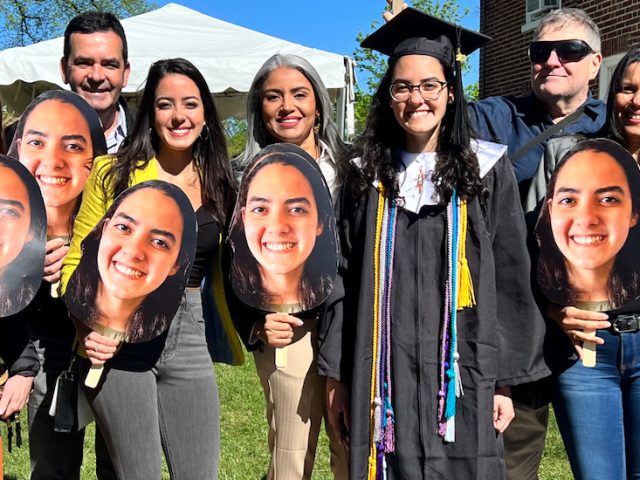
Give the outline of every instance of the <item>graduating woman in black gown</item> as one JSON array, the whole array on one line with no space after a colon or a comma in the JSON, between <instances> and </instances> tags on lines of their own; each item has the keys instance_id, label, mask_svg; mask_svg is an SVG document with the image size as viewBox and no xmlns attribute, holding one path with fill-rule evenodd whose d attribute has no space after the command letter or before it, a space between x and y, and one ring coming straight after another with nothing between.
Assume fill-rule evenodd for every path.
<instances>
[{"instance_id":1,"label":"graduating woman in black gown","mask_svg":"<svg viewBox=\"0 0 640 480\"><path fill-rule=\"evenodd\" d=\"M388 69L373 100L358 166L343 186L338 206L342 261L339 282L332 295L320 331L319 371L330 378L327 391L332 422L342 425L350 444L351 478L426 479L498 479L504 477L501 434L514 416L508 386L535 380L549 374L541 353L543 323L530 291L530 261L525 244L525 226L515 178L504 146L471 139L459 69L462 57L484 44L488 38L407 8L362 43L390 56Z\"/></svg>"}]
</instances>

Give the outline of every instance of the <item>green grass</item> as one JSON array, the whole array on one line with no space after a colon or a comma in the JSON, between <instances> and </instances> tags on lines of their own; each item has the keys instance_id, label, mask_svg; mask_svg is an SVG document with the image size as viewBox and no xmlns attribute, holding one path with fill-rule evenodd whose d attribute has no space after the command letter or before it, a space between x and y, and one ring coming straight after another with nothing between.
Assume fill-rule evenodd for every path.
<instances>
[{"instance_id":1,"label":"green grass","mask_svg":"<svg viewBox=\"0 0 640 480\"><path fill-rule=\"evenodd\" d=\"M269 460L267 445L267 427L265 416L264 398L251 355L247 355L247 363L242 367L216 366L221 404L221 447L220 480L259 480L265 475ZM540 480L570 480L572 477L554 417L552 415L544 454L540 471ZM5 480L25 480L29 478L29 463L26 428L27 423L26 414L22 413L22 424L24 428L25 445L20 449L15 448L10 455L6 450L6 429L2 426L2 433L4 441ZM322 432L317 454L313 480L328 480L332 478L329 466L329 456L326 435ZM82 479L95 479L95 453L93 447L94 428L92 424L88 429L85 444L85 459L82 470ZM165 468L164 478L169 478Z\"/></svg>"}]
</instances>

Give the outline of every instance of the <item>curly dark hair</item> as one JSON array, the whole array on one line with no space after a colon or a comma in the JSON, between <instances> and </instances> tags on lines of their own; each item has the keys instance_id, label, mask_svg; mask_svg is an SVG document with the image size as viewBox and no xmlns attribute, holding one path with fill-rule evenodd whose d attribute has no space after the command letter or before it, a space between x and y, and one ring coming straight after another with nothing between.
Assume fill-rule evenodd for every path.
<instances>
[{"instance_id":1,"label":"curly dark hair","mask_svg":"<svg viewBox=\"0 0 640 480\"><path fill-rule=\"evenodd\" d=\"M447 109L441 124L436 150L437 159L432 178L436 192L442 202L448 202L454 189L462 199L469 200L475 197L484 197L485 190L481 182L477 157L471 148L471 131L459 66L456 61L456 70L441 63L443 67L447 84L456 86L453 102L447 105ZM402 149L405 141L405 132L395 119L391 104L390 89L394 70L399 59L391 59L387 70L372 100L365 130L360 141L361 161L365 184L369 185L377 178L385 188L385 197L396 198L398 194L396 149Z\"/></svg>"},{"instance_id":2,"label":"curly dark hair","mask_svg":"<svg viewBox=\"0 0 640 480\"><path fill-rule=\"evenodd\" d=\"M267 309L273 303L263 289L258 265L247 244L242 216L242 208L246 204L249 187L253 179L261 169L269 165L280 164L294 167L299 170L310 183L318 210L318 219L323 225L323 231L316 241L310 257L306 260L298 295L301 310L310 310L324 301L332 289L337 269L337 258L334 253L335 262L327 262L329 252L336 252L336 230L330 194L325 180L316 162L303 150L295 145L284 143L277 143L266 147L257 154L247 168L241 182L239 196L230 226L230 233L227 241L233 254L230 270L230 279L235 293L240 297L255 296L261 308Z\"/></svg>"},{"instance_id":3,"label":"curly dark hair","mask_svg":"<svg viewBox=\"0 0 640 480\"><path fill-rule=\"evenodd\" d=\"M47 229L45 207L36 181L26 168L15 160L4 155L0 155L0 169L7 168L15 172L27 190L31 215L29 230L30 239L23 247L17 257L0 272L0 318L16 313L28 305L35 295L41 283L44 264L46 233ZM12 279L11 283L4 280L5 278Z\"/></svg>"},{"instance_id":4,"label":"curly dark hair","mask_svg":"<svg viewBox=\"0 0 640 480\"><path fill-rule=\"evenodd\" d=\"M105 225L113 216L124 199L141 189L153 189L158 190L175 201L184 219L180 250L177 262L180 266L177 273L169 276L155 291L151 292L129 319L125 341L133 343L149 340L157 336L166 329L175 312L168 309L169 304L178 308L194 259L196 236L196 220L190 202L180 188L163 181L153 180L135 185L118 196L101 220L82 242L82 259L69 280L65 298L70 313L91 327L99 315L95 302L100 280L97 258L100 243Z\"/></svg>"},{"instance_id":5,"label":"curly dark hair","mask_svg":"<svg viewBox=\"0 0 640 480\"><path fill-rule=\"evenodd\" d=\"M626 149L611 140L601 138L581 141L568 151L558 163L549 181L546 195L535 231L540 250L537 268L537 280L541 290L550 300L559 305L573 305L576 299L575 294L570 287L564 257L558 248L552 232L548 202L553 198L557 177L564 166L576 153L583 152L605 153L617 162L624 171L630 190L633 214L640 215L640 171L636 162ZM640 294L640 263L638 259L637 246L630 239L636 235L637 225L630 229L629 237L616 257L609 280L609 300L615 309Z\"/></svg>"},{"instance_id":6,"label":"curly dark hair","mask_svg":"<svg viewBox=\"0 0 640 480\"><path fill-rule=\"evenodd\" d=\"M159 138L154 129L155 95L159 83L165 76L173 74L186 76L197 85L203 104L206 127L193 146L193 159L200 178L203 205L214 217L219 224L224 225L235 200L235 182L227 153L226 142L219 116L206 82L199 70L190 61L180 58L160 60L152 64L149 70L139 107L132 129L118 151L117 158L104 176L103 189L106 198L114 198L128 188L130 180L135 170L144 168L155 155L159 148Z\"/></svg>"}]
</instances>

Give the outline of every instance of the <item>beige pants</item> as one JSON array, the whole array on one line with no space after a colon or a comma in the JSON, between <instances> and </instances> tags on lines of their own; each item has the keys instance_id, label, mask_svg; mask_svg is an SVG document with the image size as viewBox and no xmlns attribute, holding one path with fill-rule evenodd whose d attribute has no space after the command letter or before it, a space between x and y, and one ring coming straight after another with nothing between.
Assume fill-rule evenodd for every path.
<instances>
[{"instance_id":1,"label":"beige pants","mask_svg":"<svg viewBox=\"0 0 640 480\"><path fill-rule=\"evenodd\" d=\"M303 326L297 328L292 343L283 349L286 353L286 366L278 370L275 366L275 349L267 346L254 353L257 371L264 390L267 405L266 412L269 429L269 446L271 454L271 460L267 479L272 480L294 480L311 478L321 421L326 416L325 405L325 378L317 374L317 320L306 320ZM340 445L333 431L325 420L331 453L331 468L336 480L348 480L348 450Z\"/></svg>"}]
</instances>

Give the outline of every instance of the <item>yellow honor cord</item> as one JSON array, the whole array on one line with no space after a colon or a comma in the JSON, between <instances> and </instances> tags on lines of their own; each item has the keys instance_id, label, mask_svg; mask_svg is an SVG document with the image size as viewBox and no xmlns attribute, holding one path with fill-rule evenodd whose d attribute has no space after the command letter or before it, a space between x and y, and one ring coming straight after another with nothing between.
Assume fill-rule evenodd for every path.
<instances>
[{"instance_id":1,"label":"yellow honor cord","mask_svg":"<svg viewBox=\"0 0 640 480\"><path fill-rule=\"evenodd\" d=\"M377 466L376 447L373 432L375 428L374 420L375 418L375 396L377 373L377 366L376 362L378 346L378 317L380 305L379 291L378 287L380 279L379 276L379 263L380 245L382 233L382 226L384 210L384 186L380 183L378 187L378 204L376 220L376 234L374 252L374 289L372 351L371 386L370 393L370 453L368 461L368 480L375 480L377 471Z\"/></svg>"},{"instance_id":2,"label":"yellow honor cord","mask_svg":"<svg viewBox=\"0 0 640 480\"><path fill-rule=\"evenodd\" d=\"M458 255L457 298L457 310L461 310L465 308L474 306L476 303L472 279L471 274L466 255L467 212L467 205L465 200L459 200L459 232L460 238Z\"/></svg>"}]
</instances>

